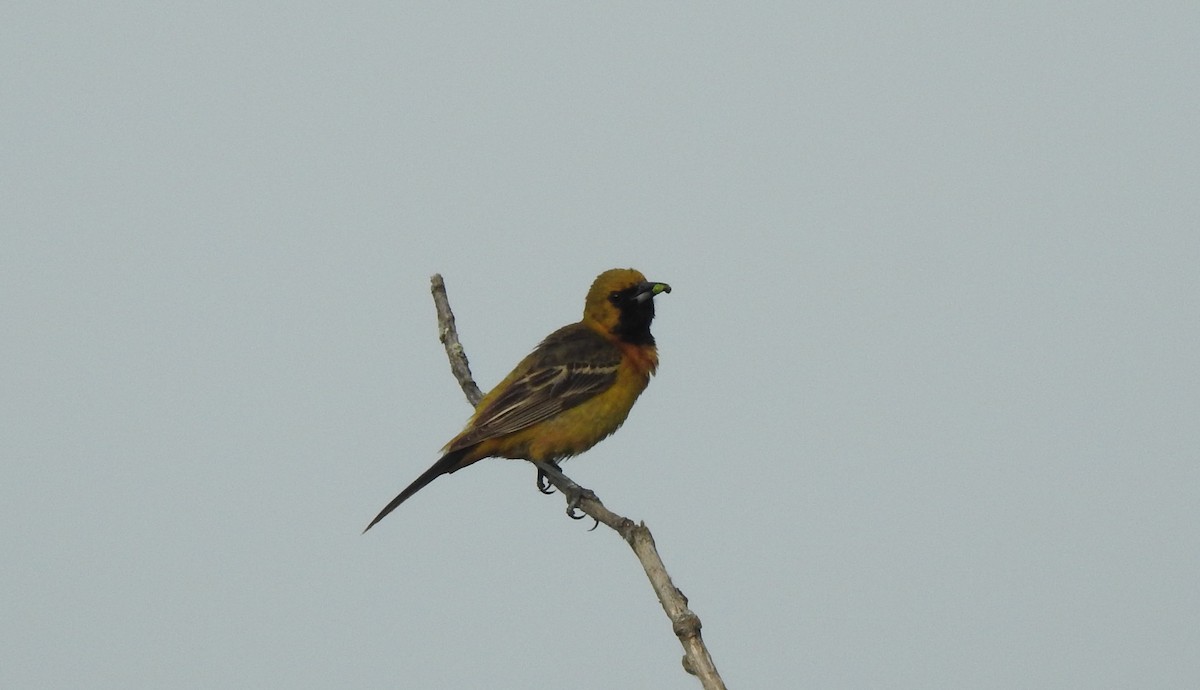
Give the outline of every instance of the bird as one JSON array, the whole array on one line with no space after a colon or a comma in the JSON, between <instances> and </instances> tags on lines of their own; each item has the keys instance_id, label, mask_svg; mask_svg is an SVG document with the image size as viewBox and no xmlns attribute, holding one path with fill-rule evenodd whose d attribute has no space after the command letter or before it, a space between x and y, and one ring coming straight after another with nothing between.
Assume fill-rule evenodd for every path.
<instances>
[{"instance_id":1,"label":"bird","mask_svg":"<svg viewBox=\"0 0 1200 690\"><path fill-rule=\"evenodd\" d=\"M552 332L479 402L463 430L443 447L441 457L385 506L365 528L364 533L433 480L489 457L556 463L587 450L616 431L626 419L634 403L647 386L658 365L656 343L649 329L655 314L653 297L672 290L665 282L648 281L640 271L630 268L606 270L595 279L587 293L582 319Z\"/></svg>"}]
</instances>

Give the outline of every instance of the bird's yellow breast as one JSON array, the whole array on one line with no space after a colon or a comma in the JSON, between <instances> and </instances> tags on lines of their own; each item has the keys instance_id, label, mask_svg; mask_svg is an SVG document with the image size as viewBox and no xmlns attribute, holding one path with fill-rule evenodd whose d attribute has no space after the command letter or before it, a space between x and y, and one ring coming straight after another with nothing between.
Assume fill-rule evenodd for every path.
<instances>
[{"instance_id":1,"label":"bird's yellow breast","mask_svg":"<svg viewBox=\"0 0 1200 690\"><path fill-rule=\"evenodd\" d=\"M493 456L541 461L555 461L582 453L616 431L625 421L633 404L648 384L650 375L643 365L625 361L618 370L617 379L607 390L586 401L532 427L511 434L503 444L495 443L490 439L481 443L478 451L481 457Z\"/></svg>"}]
</instances>

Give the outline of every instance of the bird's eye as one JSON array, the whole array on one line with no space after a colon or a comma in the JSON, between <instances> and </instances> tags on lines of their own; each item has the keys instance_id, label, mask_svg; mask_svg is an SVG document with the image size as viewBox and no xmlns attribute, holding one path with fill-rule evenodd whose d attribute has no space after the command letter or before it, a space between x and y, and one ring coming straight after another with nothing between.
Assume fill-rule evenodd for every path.
<instances>
[{"instance_id":1,"label":"bird's eye","mask_svg":"<svg viewBox=\"0 0 1200 690\"><path fill-rule=\"evenodd\" d=\"M619 302L621 296L620 292L614 291L609 294L608 298L611 302L615 304Z\"/></svg>"}]
</instances>

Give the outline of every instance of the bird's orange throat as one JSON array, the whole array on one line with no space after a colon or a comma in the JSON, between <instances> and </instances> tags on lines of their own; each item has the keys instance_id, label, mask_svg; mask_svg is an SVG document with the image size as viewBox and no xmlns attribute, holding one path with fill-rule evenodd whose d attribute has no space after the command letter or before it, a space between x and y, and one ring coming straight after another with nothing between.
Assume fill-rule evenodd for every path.
<instances>
[{"instance_id":1,"label":"bird's orange throat","mask_svg":"<svg viewBox=\"0 0 1200 690\"><path fill-rule=\"evenodd\" d=\"M655 373L658 365L658 357L656 348L652 346L638 345L617 341L616 345L622 350L627 366L648 379Z\"/></svg>"}]
</instances>

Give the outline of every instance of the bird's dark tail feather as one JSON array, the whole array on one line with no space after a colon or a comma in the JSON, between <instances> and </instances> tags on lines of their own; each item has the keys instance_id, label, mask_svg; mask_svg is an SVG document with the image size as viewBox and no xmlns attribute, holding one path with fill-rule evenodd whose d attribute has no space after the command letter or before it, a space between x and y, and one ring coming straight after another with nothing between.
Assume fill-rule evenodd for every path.
<instances>
[{"instance_id":1,"label":"bird's dark tail feather","mask_svg":"<svg viewBox=\"0 0 1200 690\"><path fill-rule=\"evenodd\" d=\"M363 531L363 534L385 517L402 503L441 475L450 473L456 470L459 463L468 449L461 449L447 453L422 474L382 509L378 515L371 521Z\"/></svg>"}]
</instances>

